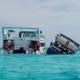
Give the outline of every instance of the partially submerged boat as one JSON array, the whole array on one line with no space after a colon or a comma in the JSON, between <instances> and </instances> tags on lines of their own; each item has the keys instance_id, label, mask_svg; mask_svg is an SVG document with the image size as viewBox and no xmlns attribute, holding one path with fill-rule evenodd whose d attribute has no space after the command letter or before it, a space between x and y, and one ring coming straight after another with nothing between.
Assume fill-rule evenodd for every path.
<instances>
[{"instance_id":1,"label":"partially submerged boat","mask_svg":"<svg viewBox=\"0 0 80 80\"><path fill-rule=\"evenodd\" d=\"M76 42L70 38L63 34L59 34L55 37L55 41L53 42L51 42L50 46L47 51L47 54L75 54L75 53L79 48L80 45Z\"/></svg>"},{"instance_id":2,"label":"partially submerged boat","mask_svg":"<svg viewBox=\"0 0 80 80\"><path fill-rule=\"evenodd\" d=\"M23 54L30 53L40 53L40 49L44 48L45 44L44 40L45 38L44 34L42 32L39 28L30 28L16 27L4 27L2 28L3 38L3 49L5 53L25 53Z\"/></svg>"}]
</instances>

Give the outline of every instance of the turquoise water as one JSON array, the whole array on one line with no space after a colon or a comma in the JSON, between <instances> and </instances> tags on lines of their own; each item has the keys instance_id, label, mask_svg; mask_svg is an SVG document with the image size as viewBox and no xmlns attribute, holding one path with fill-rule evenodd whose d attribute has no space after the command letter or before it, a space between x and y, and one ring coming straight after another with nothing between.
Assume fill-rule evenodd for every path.
<instances>
[{"instance_id":1,"label":"turquoise water","mask_svg":"<svg viewBox=\"0 0 80 80\"><path fill-rule=\"evenodd\" d=\"M0 80L80 80L80 56L79 54L75 55L27 55L11 54L1 54L0 57Z\"/></svg>"}]
</instances>

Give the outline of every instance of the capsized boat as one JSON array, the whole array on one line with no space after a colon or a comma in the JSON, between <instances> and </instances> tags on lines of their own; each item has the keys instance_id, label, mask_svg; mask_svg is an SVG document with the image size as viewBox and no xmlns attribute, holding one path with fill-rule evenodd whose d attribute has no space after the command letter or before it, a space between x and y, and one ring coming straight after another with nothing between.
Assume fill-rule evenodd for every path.
<instances>
[{"instance_id":1,"label":"capsized boat","mask_svg":"<svg viewBox=\"0 0 80 80\"><path fill-rule=\"evenodd\" d=\"M53 42L51 42L50 46L47 51L47 54L75 54L75 53L79 48L80 45L76 42L70 38L65 35L60 33L61 34L59 34L55 37L55 41Z\"/></svg>"}]
</instances>

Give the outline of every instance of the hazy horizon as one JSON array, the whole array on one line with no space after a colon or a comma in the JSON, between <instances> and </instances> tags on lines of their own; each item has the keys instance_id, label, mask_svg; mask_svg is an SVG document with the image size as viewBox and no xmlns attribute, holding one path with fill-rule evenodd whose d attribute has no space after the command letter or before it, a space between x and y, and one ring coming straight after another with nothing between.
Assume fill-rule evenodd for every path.
<instances>
[{"instance_id":1,"label":"hazy horizon","mask_svg":"<svg viewBox=\"0 0 80 80\"><path fill-rule=\"evenodd\" d=\"M0 27L7 26L5 27L11 26L18 27L16 26L27 27L36 27L41 28L45 35L46 39L45 41L48 46L50 42L54 40L55 35L58 33L62 33L70 37L80 43L80 29L79 31L80 27L80 3L79 5L80 1L78 0L0 0ZM0 34L1 42L0 42L2 45L2 40L1 27L0 30Z\"/></svg>"}]
</instances>

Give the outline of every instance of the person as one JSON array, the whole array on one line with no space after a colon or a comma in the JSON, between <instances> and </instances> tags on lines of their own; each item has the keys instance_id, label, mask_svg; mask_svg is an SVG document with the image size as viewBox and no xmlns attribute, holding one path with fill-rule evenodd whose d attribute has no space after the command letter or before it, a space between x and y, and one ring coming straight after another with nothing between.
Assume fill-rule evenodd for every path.
<instances>
[{"instance_id":1,"label":"person","mask_svg":"<svg viewBox=\"0 0 80 80\"><path fill-rule=\"evenodd\" d=\"M10 38L10 32L8 32L8 38Z\"/></svg>"},{"instance_id":2,"label":"person","mask_svg":"<svg viewBox=\"0 0 80 80\"><path fill-rule=\"evenodd\" d=\"M68 46L69 42L68 40L65 44L66 48Z\"/></svg>"}]
</instances>

